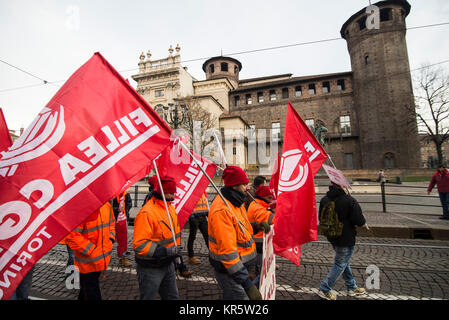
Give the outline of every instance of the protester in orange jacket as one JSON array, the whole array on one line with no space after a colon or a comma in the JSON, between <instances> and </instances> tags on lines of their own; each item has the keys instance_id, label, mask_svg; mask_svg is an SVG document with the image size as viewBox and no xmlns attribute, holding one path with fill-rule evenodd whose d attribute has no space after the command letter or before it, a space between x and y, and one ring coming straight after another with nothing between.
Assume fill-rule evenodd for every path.
<instances>
[{"instance_id":1,"label":"protester in orange jacket","mask_svg":"<svg viewBox=\"0 0 449 320\"><path fill-rule=\"evenodd\" d=\"M108 202L92 214L81 224L65 238L65 243L74 251L75 259L75 266L79 269L80 275L80 290L78 300L101 300L101 293L99 283L101 271L106 270L111 258L112 248L115 241L115 221L112 209L111 204Z\"/></svg>"},{"instance_id":2,"label":"protester in orange jacket","mask_svg":"<svg viewBox=\"0 0 449 320\"><path fill-rule=\"evenodd\" d=\"M156 299L159 292L161 299L179 299L179 295L176 283L176 274L174 264L175 260L181 253L180 239L181 233L175 209L170 202L174 200L174 195L176 192L176 183L172 177L161 177L162 187L158 184L152 198L144 205L136 216L134 224L133 247L135 254L135 258L137 265L137 273L141 300L152 300ZM165 207L162 195L162 189L165 196L170 216L169 218ZM176 243L173 240L173 231L175 235Z\"/></svg>"},{"instance_id":3,"label":"protester in orange jacket","mask_svg":"<svg viewBox=\"0 0 449 320\"><path fill-rule=\"evenodd\" d=\"M273 196L268 186L261 186L256 190L254 202L253 200L249 207L247 212L248 218L251 223L264 223L270 225L274 224L274 213L269 210L270 205L273 199ZM262 261L263 247L263 231L261 231L253 236L254 237L256 244L257 257L256 262L256 275L260 274Z\"/></svg>"},{"instance_id":4,"label":"protester in orange jacket","mask_svg":"<svg viewBox=\"0 0 449 320\"><path fill-rule=\"evenodd\" d=\"M262 225L258 224L251 225L247 217L246 211L243 204L245 199L245 194L249 187L248 184L249 180L247 175L241 168L234 166L227 166L223 172L222 176L224 181L225 187L220 190L226 200L226 204L219 195L215 198L210 207L208 228L209 232L209 260L214 269L214 273L218 283L222 290L224 299L245 300L249 299L254 300L259 300L262 298L260 293L253 283L249 271L255 267L256 250L253 238L253 227L258 232Z\"/></svg>"}]
</instances>

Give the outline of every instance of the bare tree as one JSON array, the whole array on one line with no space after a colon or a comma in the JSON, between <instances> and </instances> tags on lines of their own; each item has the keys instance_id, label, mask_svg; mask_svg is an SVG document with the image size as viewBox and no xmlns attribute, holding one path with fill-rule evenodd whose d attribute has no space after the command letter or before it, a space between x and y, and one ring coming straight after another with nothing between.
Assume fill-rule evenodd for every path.
<instances>
[{"instance_id":1,"label":"bare tree","mask_svg":"<svg viewBox=\"0 0 449 320\"><path fill-rule=\"evenodd\" d=\"M449 78L447 74L441 67L437 68L428 65L424 65L420 73L415 79L415 95L416 113L418 121L418 125L421 132L425 132L434 143L436 148L439 163L443 163L443 157L442 146L445 141L449 139Z\"/></svg>"},{"instance_id":2,"label":"bare tree","mask_svg":"<svg viewBox=\"0 0 449 320\"><path fill-rule=\"evenodd\" d=\"M215 128L218 121L217 117L204 108L200 103L200 99L196 97L192 96L188 96L182 98L178 100L179 105L185 106L185 115L186 119L183 126L189 136L189 139L193 146L194 151L201 154L204 149L212 140L210 139L206 141L204 138L204 134L207 130Z\"/></svg>"}]
</instances>

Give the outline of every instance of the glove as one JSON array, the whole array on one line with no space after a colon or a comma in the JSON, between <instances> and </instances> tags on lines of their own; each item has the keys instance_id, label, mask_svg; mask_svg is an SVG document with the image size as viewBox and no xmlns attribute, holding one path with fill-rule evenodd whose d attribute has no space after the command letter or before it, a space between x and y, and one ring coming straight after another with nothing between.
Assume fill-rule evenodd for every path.
<instances>
[{"instance_id":1,"label":"glove","mask_svg":"<svg viewBox=\"0 0 449 320\"><path fill-rule=\"evenodd\" d=\"M246 292L250 300L263 300L260 292L255 285L252 285Z\"/></svg>"},{"instance_id":2,"label":"glove","mask_svg":"<svg viewBox=\"0 0 449 320\"><path fill-rule=\"evenodd\" d=\"M167 248L167 255L168 257L181 256L181 252L182 246L172 246L174 247Z\"/></svg>"},{"instance_id":3,"label":"glove","mask_svg":"<svg viewBox=\"0 0 449 320\"><path fill-rule=\"evenodd\" d=\"M265 232L263 233L268 233L270 230L270 226L269 224L265 222L261 222L260 224L259 222L258 228L259 226L259 230L263 230Z\"/></svg>"}]
</instances>

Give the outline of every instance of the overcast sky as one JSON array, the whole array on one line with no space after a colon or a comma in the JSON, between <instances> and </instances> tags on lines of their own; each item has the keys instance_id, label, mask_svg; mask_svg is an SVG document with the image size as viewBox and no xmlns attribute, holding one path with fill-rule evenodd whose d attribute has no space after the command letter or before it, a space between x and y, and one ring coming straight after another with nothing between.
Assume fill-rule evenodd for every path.
<instances>
[{"instance_id":1,"label":"overcast sky","mask_svg":"<svg viewBox=\"0 0 449 320\"><path fill-rule=\"evenodd\" d=\"M205 58L199 61L182 63L198 81L206 78L200 66L208 57L319 40L337 38L342 25L352 14L369 5L369 0L324 0L320 1L292 0L243 0L136 1L38 0L0 0L0 59L48 81L60 81L55 84L39 85L43 82L0 62L0 106L3 110L9 129L18 130L29 125L37 114L48 102L67 78L98 50L118 71L135 69L121 72L136 87L130 76L137 73L137 65L141 52L151 51L153 59L166 58L170 46L180 45L182 61ZM288 73L298 76L347 71L351 70L346 42L342 40L236 55L232 56L242 62L241 79ZM424 63L435 63L449 59L448 25L437 27L407 30L408 51L411 69L418 68ZM409 0L412 8L407 20L407 27L414 27L449 22L449 0ZM441 65L448 71L449 63Z\"/></svg>"}]
</instances>

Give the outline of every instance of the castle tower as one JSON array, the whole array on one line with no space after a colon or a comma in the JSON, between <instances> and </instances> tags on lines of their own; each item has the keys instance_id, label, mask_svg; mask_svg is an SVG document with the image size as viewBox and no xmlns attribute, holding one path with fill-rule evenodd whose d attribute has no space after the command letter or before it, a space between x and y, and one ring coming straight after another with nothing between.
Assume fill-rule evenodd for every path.
<instances>
[{"instance_id":1,"label":"castle tower","mask_svg":"<svg viewBox=\"0 0 449 320\"><path fill-rule=\"evenodd\" d=\"M231 82L235 90L238 86L239 76L239 72L241 71L242 67L241 63L237 60L233 58L221 56L216 56L218 57L213 57L204 62L203 67L202 65L203 70L206 74L206 80L209 80L221 78L227 78Z\"/></svg>"},{"instance_id":2,"label":"castle tower","mask_svg":"<svg viewBox=\"0 0 449 320\"><path fill-rule=\"evenodd\" d=\"M406 41L406 24L405 20L410 11L411 5L405 0L379 1L372 6L367 13L365 8L356 13L345 22L340 31L342 37L346 39L352 67L354 86L354 103L359 122L361 162L362 168L367 169L420 167L420 152L417 129L414 99Z\"/></svg>"}]
</instances>

